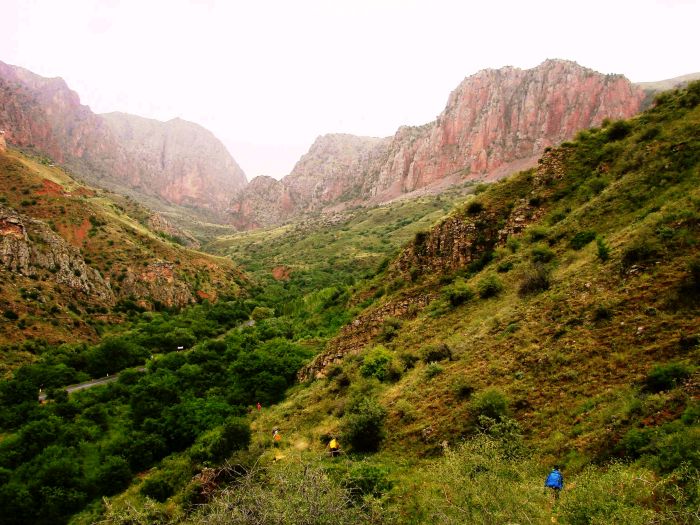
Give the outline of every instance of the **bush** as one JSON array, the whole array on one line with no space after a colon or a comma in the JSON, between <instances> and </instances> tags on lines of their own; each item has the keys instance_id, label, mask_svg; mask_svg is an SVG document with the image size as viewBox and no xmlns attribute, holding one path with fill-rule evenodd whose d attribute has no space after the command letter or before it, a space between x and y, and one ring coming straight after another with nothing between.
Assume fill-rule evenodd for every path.
<instances>
[{"instance_id":1,"label":"bush","mask_svg":"<svg viewBox=\"0 0 700 525\"><path fill-rule=\"evenodd\" d=\"M498 422L507 416L509 403L507 397L499 390L491 388L477 394L471 402L471 411L476 421L481 417L489 418Z\"/></svg>"},{"instance_id":2,"label":"bush","mask_svg":"<svg viewBox=\"0 0 700 525\"><path fill-rule=\"evenodd\" d=\"M404 399L401 399L396 402L395 408L397 415L402 422L407 423L414 421L417 417L416 411L413 405L408 401Z\"/></svg>"},{"instance_id":3,"label":"bush","mask_svg":"<svg viewBox=\"0 0 700 525\"><path fill-rule=\"evenodd\" d=\"M346 412L342 426L343 441L347 442L356 452L373 452L378 450L385 436L384 424L387 411L374 398L364 396L351 403Z\"/></svg>"},{"instance_id":4,"label":"bush","mask_svg":"<svg viewBox=\"0 0 700 525\"><path fill-rule=\"evenodd\" d=\"M550 271L548 268L543 265L539 264L535 265L524 274L520 284L518 293L522 297L538 293L547 290L551 286Z\"/></svg>"},{"instance_id":5,"label":"bush","mask_svg":"<svg viewBox=\"0 0 700 525\"><path fill-rule=\"evenodd\" d=\"M612 123L607 129L607 136L608 140L612 141L616 141L620 140L624 138L631 132L632 128L631 124L628 122L623 120L619 120Z\"/></svg>"},{"instance_id":6,"label":"bush","mask_svg":"<svg viewBox=\"0 0 700 525\"><path fill-rule=\"evenodd\" d=\"M127 461L121 457L117 456L109 456L103 461L98 470L95 482L95 486L99 494L108 496L119 493L129 486L131 481L132 473Z\"/></svg>"},{"instance_id":7,"label":"bush","mask_svg":"<svg viewBox=\"0 0 700 525\"><path fill-rule=\"evenodd\" d=\"M388 469L368 464L364 462L360 462L352 467L344 484L355 500L360 500L365 496L380 497L392 488L392 484L388 477Z\"/></svg>"},{"instance_id":8,"label":"bush","mask_svg":"<svg viewBox=\"0 0 700 525\"><path fill-rule=\"evenodd\" d=\"M602 237L597 237L596 241L597 245L597 255L599 259L603 262L607 261L609 258L610 252L609 248Z\"/></svg>"},{"instance_id":9,"label":"bush","mask_svg":"<svg viewBox=\"0 0 700 525\"><path fill-rule=\"evenodd\" d=\"M459 399L465 400L470 398L474 392L475 388L471 382L463 378L461 378L454 382L453 389L454 395Z\"/></svg>"},{"instance_id":10,"label":"bush","mask_svg":"<svg viewBox=\"0 0 700 525\"><path fill-rule=\"evenodd\" d=\"M498 264L496 269L498 273L506 273L508 272L514 267L514 263L511 261L503 261Z\"/></svg>"},{"instance_id":11,"label":"bush","mask_svg":"<svg viewBox=\"0 0 700 525\"><path fill-rule=\"evenodd\" d=\"M381 381L391 379L395 380L399 378L401 374L401 370L395 361L393 353L380 344L368 352L365 356L362 364L360 368L360 373L367 378L373 377Z\"/></svg>"},{"instance_id":12,"label":"bush","mask_svg":"<svg viewBox=\"0 0 700 525\"><path fill-rule=\"evenodd\" d=\"M422 360L427 363L445 360L452 360L452 352L448 345L441 343L426 346L422 348L420 352Z\"/></svg>"},{"instance_id":13,"label":"bush","mask_svg":"<svg viewBox=\"0 0 700 525\"><path fill-rule=\"evenodd\" d=\"M532 248L531 253L531 257L534 263L547 263L553 260L555 255L553 251L549 248L543 245L539 245Z\"/></svg>"},{"instance_id":14,"label":"bush","mask_svg":"<svg viewBox=\"0 0 700 525\"><path fill-rule=\"evenodd\" d=\"M588 230L590 231L583 231L579 232L570 240L569 244L572 249L577 250L581 249L587 245L596 238L596 232Z\"/></svg>"},{"instance_id":15,"label":"bush","mask_svg":"<svg viewBox=\"0 0 700 525\"><path fill-rule=\"evenodd\" d=\"M473 200L467 205L466 210L469 215L475 215L483 211L484 207L483 203L479 201Z\"/></svg>"},{"instance_id":16,"label":"bush","mask_svg":"<svg viewBox=\"0 0 700 525\"><path fill-rule=\"evenodd\" d=\"M437 363L433 362L427 365L424 371L426 379L431 379L440 374L444 372L444 368Z\"/></svg>"},{"instance_id":17,"label":"bush","mask_svg":"<svg viewBox=\"0 0 700 525\"><path fill-rule=\"evenodd\" d=\"M645 263L655 259L661 252L660 246L653 240L646 238L642 238L637 240L626 248L623 252L621 260L623 270L626 270L636 264Z\"/></svg>"},{"instance_id":18,"label":"bush","mask_svg":"<svg viewBox=\"0 0 700 525\"><path fill-rule=\"evenodd\" d=\"M145 480L139 492L143 495L159 502L165 502L174 492L175 487L173 485L164 473L158 472Z\"/></svg>"},{"instance_id":19,"label":"bush","mask_svg":"<svg viewBox=\"0 0 700 525\"><path fill-rule=\"evenodd\" d=\"M474 292L472 288L467 285L465 281L459 280L452 285L444 287L442 291L444 296L454 308L470 300L474 297Z\"/></svg>"},{"instance_id":20,"label":"bush","mask_svg":"<svg viewBox=\"0 0 700 525\"><path fill-rule=\"evenodd\" d=\"M379 341L384 342L388 342L395 338L398 334L402 324L401 320L394 318L386 318L383 323L381 330L378 337Z\"/></svg>"},{"instance_id":21,"label":"bush","mask_svg":"<svg viewBox=\"0 0 700 525\"><path fill-rule=\"evenodd\" d=\"M478 292L480 297L484 299L497 296L503 289L503 285L499 279L495 276L491 275L482 279L478 284Z\"/></svg>"},{"instance_id":22,"label":"bush","mask_svg":"<svg viewBox=\"0 0 700 525\"><path fill-rule=\"evenodd\" d=\"M692 368L688 365L677 362L654 366L645 379L645 388L652 392L659 392L669 390L675 387L690 376L692 372Z\"/></svg>"}]
</instances>

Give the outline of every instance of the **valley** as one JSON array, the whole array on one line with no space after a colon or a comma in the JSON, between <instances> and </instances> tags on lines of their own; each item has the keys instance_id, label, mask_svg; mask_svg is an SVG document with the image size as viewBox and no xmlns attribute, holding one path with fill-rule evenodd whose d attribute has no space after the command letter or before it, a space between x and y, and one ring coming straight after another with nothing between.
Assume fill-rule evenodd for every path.
<instances>
[{"instance_id":1,"label":"valley","mask_svg":"<svg viewBox=\"0 0 700 525\"><path fill-rule=\"evenodd\" d=\"M160 123L123 115L104 118L130 175L160 180L146 191L116 179L102 185L90 154L67 153L42 123L40 97L29 105L31 139L13 132L0 155L0 367L0 524L436 523L696 523L699 517L700 454L700 82L652 96L620 76L598 74L567 61L548 61L535 70L487 70L464 80L437 121L420 128L401 128L390 140L323 136L287 177L224 188L185 152L162 161L152 153L181 140L198 145L196 158L226 158L227 174L238 169L209 136L184 123ZM566 482L560 497L542 491L544 478L554 464L562 467ZM529 113L541 93L563 102L565 113ZM25 109L5 85L3 108L17 128ZM585 90L553 92L541 87L550 75L555 86L573 77ZM93 388L67 392L64 387L119 373L117 379ZM491 101L478 116L465 101L477 94ZM441 190L410 194L457 173ZM46 83L14 70L28 86ZM328 449L332 438L340 442L339 456ZM82 108L84 122L99 117ZM587 106L591 89L598 109Z\"/></svg>"}]
</instances>

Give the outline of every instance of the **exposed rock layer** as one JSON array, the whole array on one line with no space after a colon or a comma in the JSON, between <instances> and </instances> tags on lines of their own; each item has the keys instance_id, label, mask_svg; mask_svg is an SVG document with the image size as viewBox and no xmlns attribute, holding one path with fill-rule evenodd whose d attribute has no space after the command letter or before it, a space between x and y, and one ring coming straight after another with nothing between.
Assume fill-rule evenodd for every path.
<instances>
[{"instance_id":1,"label":"exposed rock layer","mask_svg":"<svg viewBox=\"0 0 700 525\"><path fill-rule=\"evenodd\" d=\"M45 78L23 69L0 62L0 128L9 144L48 156L55 162L67 167L86 180L113 189L132 188L136 196L143 195L154 196L173 204L218 211L225 209L234 191L246 185L245 175L218 139L201 126L177 119L165 123L123 114L96 115L88 107L81 104L78 95L60 78Z\"/></svg>"},{"instance_id":2,"label":"exposed rock layer","mask_svg":"<svg viewBox=\"0 0 700 525\"><path fill-rule=\"evenodd\" d=\"M244 228L277 223L300 212L368 202L383 202L422 188L478 178L496 178L532 165L545 148L571 138L579 130L598 125L606 118L627 118L640 111L646 94L621 75L603 75L570 61L548 60L535 68L526 70L511 67L485 70L465 79L450 95L445 109L434 122L418 127L401 127L394 136L386 139L373 139L341 135L329 135L319 138L287 177L276 183L275 194L286 200L284 206L267 196L268 205L264 207L254 205L262 199L253 183L237 196L231 210L234 223Z\"/></svg>"}]
</instances>

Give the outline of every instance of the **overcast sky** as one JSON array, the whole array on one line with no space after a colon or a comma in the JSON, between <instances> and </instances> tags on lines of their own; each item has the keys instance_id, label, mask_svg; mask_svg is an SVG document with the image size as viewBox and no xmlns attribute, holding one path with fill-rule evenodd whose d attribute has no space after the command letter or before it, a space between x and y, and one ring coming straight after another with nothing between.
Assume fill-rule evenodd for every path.
<instances>
[{"instance_id":1,"label":"overcast sky","mask_svg":"<svg viewBox=\"0 0 700 525\"><path fill-rule=\"evenodd\" d=\"M123 111L161 120L179 117L196 122L213 131L227 146L250 179L261 173L279 178L287 173L319 134L339 132L376 136L391 136L400 124L424 124L440 114L450 93L462 79L483 68L510 65L528 69L548 58L567 58L604 73L622 73L633 81L659 80L700 71L698 32L700 2L691 0L581 1L356 0L342 1L190 0L0 0L0 59L46 76L61 76L95 112Z\"/></svg>"}]
</instances>

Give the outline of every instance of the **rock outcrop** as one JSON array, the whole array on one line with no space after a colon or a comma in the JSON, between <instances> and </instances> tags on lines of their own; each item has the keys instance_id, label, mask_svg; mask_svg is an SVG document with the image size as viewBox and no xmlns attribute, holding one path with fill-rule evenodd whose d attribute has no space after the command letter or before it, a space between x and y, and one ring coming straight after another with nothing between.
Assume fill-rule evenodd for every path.
<instances>
[{"instance_id":1,"label":"rock outcrop","mask_svg":"<svg viewBox=\"0 0 700 525\"><path fill-rule=\"evenodd\" d=\"M162 234L180 244L189 248L199 249L201 245L198 240L183 230L179 228L166 219L159 213L154 213L147 219L147 224L150 229L158 233Z\"/></svg>"},{"instance_id":2,"label":"rock outcrop","mask_svg":"<svg viewBox=\"0 0 700 525\"><path fill-rule=\"evenodd\" d=\"M7 270L29 277L35 277L41 272L47 273L57 283L84 294L99 303L113 304L115 299L114 294L99 272L89 266L82 257L79 251L54 232L43 222L21 214L10 208L0 204L0 262Z\"/></svg>"},{"instance_id":3,"label":"rock outcrop","mask_svg":"<svg viewBox=\"0 0 700 525\"><path fill-rule=\"evenodd\" d=\"M119 191L127 189L131 195L153 206L158 204L158 199L172 204L221 212L226 208L234 192L246 184L245 176L221 142L201 126L178 119L165 123L122 114L97 115L80 102L78 95L60 78L44 78L27 70L0 62L0 128L6 131L5 137L8 144L50 157L53 161L66 167L88 182Z\"/></svg>"},{"instance_id":4,"label":"rock outcrop","mask_svg":"<svg viewBox=\"0 0 700 525\"><path fill-rule=\"evenodd\" d=\"M232 195L247 183L245 175L221 142L210 132L199 125L179 119L162 122L123 113L110 113L101 115L120 144L126 151L133 167L130 179L132 185L149 188L170 203L198 208L208 208L219 212L227 207Z\"/></svg>"},{"instance_id":5,"label":"rock outcrop","mask_svg":"<svg viewBox=\"0 0 700 525\"><path fill-rule=\"evenodd\" d=\"M291 213L279 215L285 219L299 212L391 200L403 194L437 185L446 185L472 179L495 179L533 165L544 149L573 137L577 131L599 125L605 118L616 119L629 117L640 111L645 100L645 91L633 85L622 75L604 75L565 60L548 60L533 69L525 70L511 67L483 70L464 80L450 95L445 109L435 121L419 127L401 127L394 136L386 139L367 139L345 135L333 135L320 138L299 162L292 173L283 179L277 194L290 196L294 203ZM250 227L274 223L276 215L266 210L263 216L253 203L259 198L250 187L236 197L236 205L231 210L234 224Z\"/></svg>"}]
</instances>

